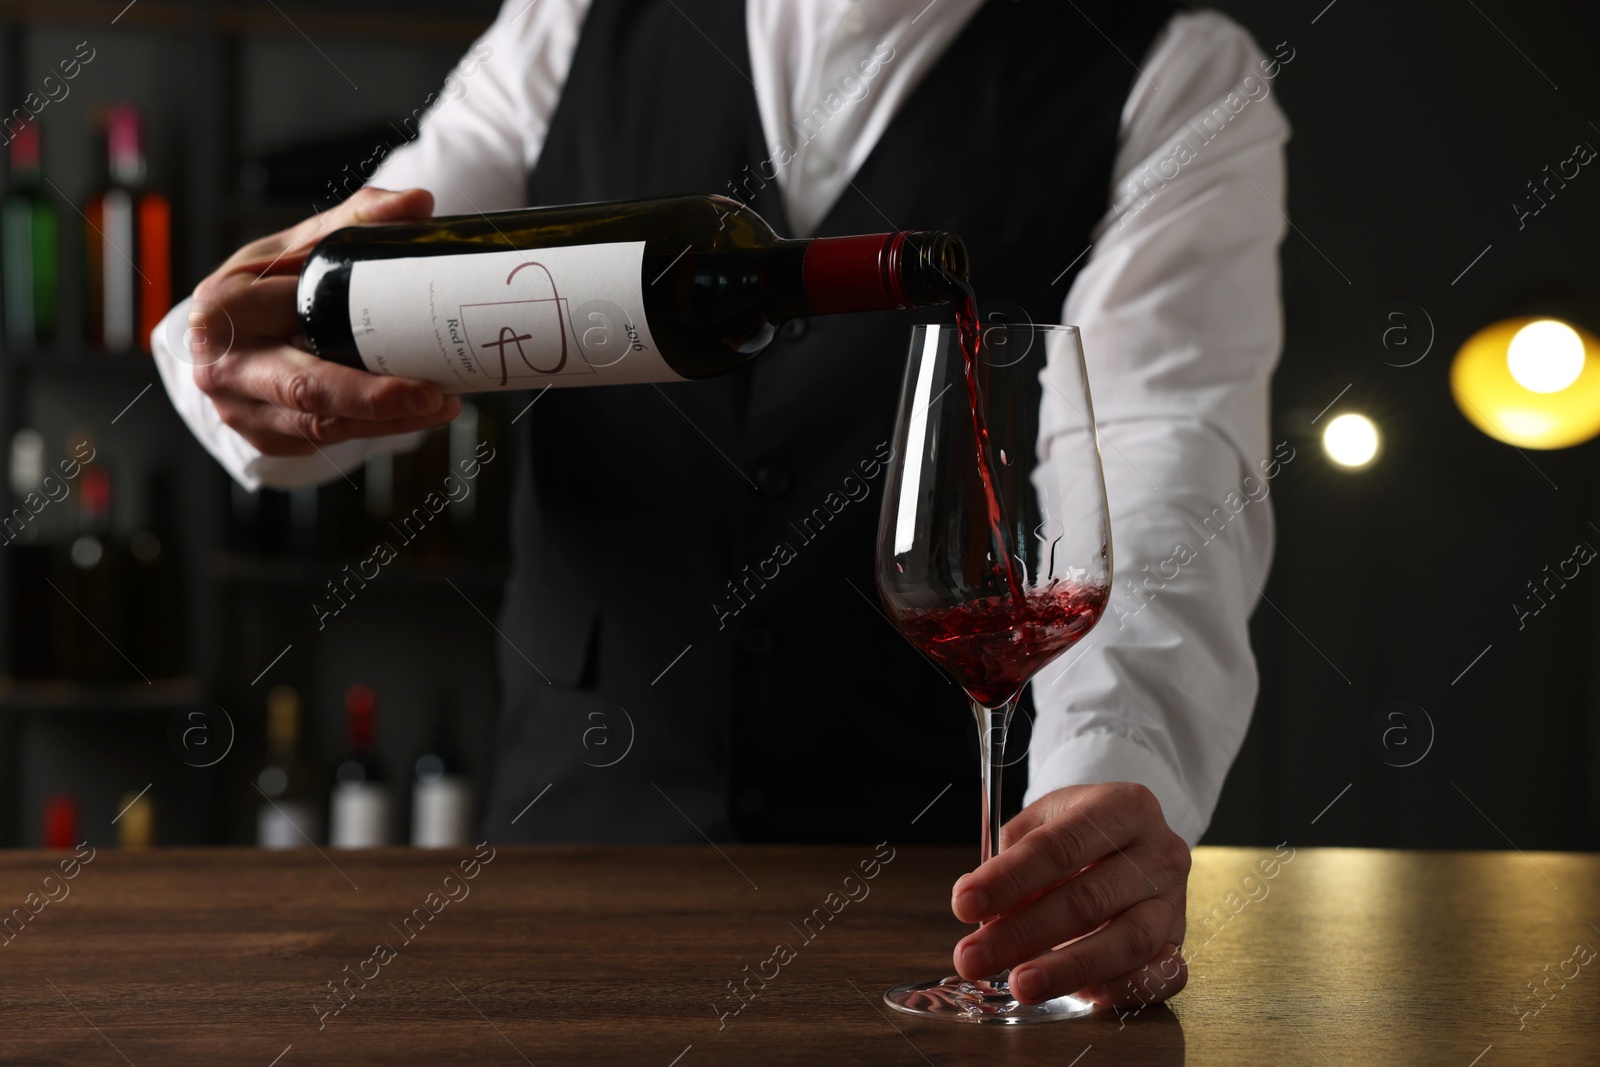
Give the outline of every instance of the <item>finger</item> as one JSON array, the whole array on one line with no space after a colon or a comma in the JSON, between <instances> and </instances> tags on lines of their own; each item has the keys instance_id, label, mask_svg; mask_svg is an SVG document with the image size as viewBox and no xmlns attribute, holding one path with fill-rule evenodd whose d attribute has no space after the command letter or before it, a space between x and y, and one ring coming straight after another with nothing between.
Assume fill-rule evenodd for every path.
<instances>
[{"instance_id":1,"label":"finger","mask_svg":"<svg viewBox=\"0 0 1600 1067\"><path fill-rule=\"evenodd\" d=\"M1070 878L1089 864L1131 843L1142 829L1163 823L1158 802L1146 787L1119 782L1118 786L1085 790L1079 802L1055 814L977 869L958 880L953 888L952 910L961 921L976 922L1015 908L1028 897Z\"/></svg>"},{"instance_id":2,"label":"finger","mask_svg":"<svg viewBox=\"0 0 1600 1067\"><path fill-rule=\"evenodd\" d=\"M396 191L364 187L333 208L315 215L288 229L247 244L228 258L217 273L246 272L256 275L269 271L275 274L297 274L304 255L321 237L343 226L367 223L424 219L432 216L433 198L429 191L418 188Z\"/></svg>"},{"instance_id":3,"label":"finger","mask_svg":"<svg viewBox=\"0 0 1600 1067\"><path fill-rule=\"evenodd\" d=\"M413 220L430 217L433 209L433 194L426 189L388 190L370 186L362 188L335 207L323 213L330 226L339 226L392 221ZM305 228L310 219L300 225Z\"/></svg>"},{"instance_id":4,"label":"finger","mask_svg":"<svg viewBox=\"0 0 1600 1067\"><path fill-rule=\"evenodd\" d=\"M293 412L268 402L229 397L213 402L222 421L265 455L282 456L308 455L318 450L320 445L330 445L356 438L375 438L428 430L452 421L461 411L459 398L451 396L439 413L415 418L375 422Z\"/></svg>"},{"instance_id":5,"label":"finger","mask_svg":"<svg viewBox=\"0 0 1600 1067\"><path fill-rule=\"evenodd\" d=\"M196 287L189 314L189 326L208 337L214 328L217 337L226 339L253 338L281 339L294 335L299 328L296 306L297 276L273 275L257 278L247 273L216 274Z\"/></svg>"},{"instance_id":6,"label":"finger","mask_svg":"<svg viewBox=\"0 0 1600 1067\"><path fill-rule=\"evenodd\" d=\"M239 347L218 362L195 368L196 383L210 396L231 395L270 402L291 411L376 422L438 414L445 410L446 396L436 384L408 378L376 375L321 359L288 345L253 348L247 345Z\"/></svg>"},{"instance_id":7,"label":"finger","mask_svg":"<svg viewBox=\"0 0 1600 1067\"><path fill-rule=\"evenodd\" d=\"M1077 995L1101 1005L1117 1007L1143 1006L1164 1001L1180 992L1187 985L1188 969L1179 944L1168 942L1156 956L1142 967L1104 983L1077 991Z\"/></svg>"},{"instance_id":8,"label":"finger","mask_svg":"<svg viewBox=\"0 0 1600 1067\"><path fill-rule=\"evenodd\" d=\"M1026 1003L1037 1003L1104 983L1135 969L1152 959L1162 947L1182 935L1174 933L1183 916L1167 897L1153 897L1136 904L1095 933L1015 967L1009 976L1013 994Z\"/></svg>"},{"instance_id":9,"label":"finger","mask_svg":"<svg viewBox=\"0 0 1600 1067\"><path fill-rule=\"evenodd\" d=\"M317 445L337 444L351 439L383 437L433 429L454 420L462 411L459 397L449 396L440 411L429 415L394 420L372 421L294 411L266 402L260 403L252 422L259 427L283 437L292 437Z\"/></svg>"},{"instance_id":10,"label":"finger","mask_svg":"<svg viewBox=\"0 0 1600 1067\"><path fill-rule=\"evenodd\" d=\"M236 429L246 441L265 456L284 457L294 457L312 455L317 452L317 445L300 436L288 436L250 427Z\"/></svg>"},{"instance_id":11,"label":"finger","mask_svg":"<svg viewBox=\"0 0 1600 1067\"><path fill-rule=\"evenodd\" d=\"M1036 803L1025 808L1001 827L1001 852L1013 847L1016 842L1051 818L1067 806L1048 806Z\"/></svg>"},{"instance_id":12,"label":"finger","mask_svg":"<svg viewBox=\"0 0 1600 1067\"><path fill-rule=\"evenodd\" d=\"M1063 943L1087 935L1156 891L1133 859L1113 854L1032 902L994 919L958 942L954 955L957 971L964 977L974 981L1029 960Z\"/></svg>"},{"instance_id":13,"label":"finger","mask_svg":"<svg viewBox=\"0 0 1600 1067\"><path fill-rule=\"evenodd\" d=\"M299 434L285 435L269 429L261 422L258 413L259 403L252 401L245 401L232 398L224 398L211 401L223 424L236 432L247 442L266 456L295 456L313 454L317 446Z\"/></svg>"}]
</instances>

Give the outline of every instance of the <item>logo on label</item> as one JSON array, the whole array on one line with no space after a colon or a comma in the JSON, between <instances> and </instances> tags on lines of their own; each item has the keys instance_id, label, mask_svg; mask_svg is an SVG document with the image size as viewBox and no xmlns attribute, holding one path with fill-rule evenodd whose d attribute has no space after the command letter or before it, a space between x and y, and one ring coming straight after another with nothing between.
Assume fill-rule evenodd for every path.
<instances>
[{"instance_id":1,"label":"logo on label","mask_svg":"<svg viewBox=\"0 0 1600 1067\"><path fill-rule=\"evenodd\" d=\"M505 386L512 378L546 378L554 375L594 372L583 358L572 358L578 339L573 335L568 301L561 296L552 273L541 263L531 261L520 263L508 274L505 284L512 287L520 272L535 267L548 282L549 297L461 305L462 324L471 350L486 369L499 371L498 385Z\"/></svg>"}]
</instances>

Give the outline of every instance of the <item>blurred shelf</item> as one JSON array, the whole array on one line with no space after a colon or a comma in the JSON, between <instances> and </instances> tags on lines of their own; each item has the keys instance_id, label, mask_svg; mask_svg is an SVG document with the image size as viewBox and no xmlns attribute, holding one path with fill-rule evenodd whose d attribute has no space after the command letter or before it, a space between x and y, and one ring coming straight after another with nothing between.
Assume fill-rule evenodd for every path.
<instances>
[{"instance_id":1,"label":"blurred shelf","mask_svg":"<svg viewBox=\"0 0 1600 1067\"><path fill-rule=\"evenodd\" d=\"M233 552L216 552L209 557L208 566L210 578L239 585L292 585L320 589L326 582L343 576L342 568L364 557L358 553L349 557L313 559L295 556L272 556ZM447 588L450 582L480 591L501 589L509 576L509 563L481 564L450 560L409 563L397 561L381 569L377 578L367 580L367 589L393 588L413 591L419 588L437 586Z\"/></svg>"},{"instance_id":2,"label":"blurred shelf","mask_svg":"<svg viewBox=\"0 0 1600 1067\"><path fill-rule=\"evenodd\" d=\"M91 373L132 377L154 380L159 376L153 357L141 350L117 353L92 349L43 349L25 352L0 351L0 366L8 372L49 373Z\"/></svg>"},{"instance_id":3,"label":"blurred shelf","mask_svg":"<svg viewBox=\"0 0 1600 1067\"><path fill-rule=\"evenodd\" d=\"M0 679L0 709L9 712L116 712L165 711L195 703L201 699L203 688L197 678L154 678L149 684L134 682L96 684L67 680L26 680Z\"/></svg>"},{"instance_id":4,"label":"blurred shelf","mask_svg":"<svg viewBox=\"0 0 1600 1067\"><path fill-rule=\"evenodd\" d=\"M454 0L449 15L441 15L437 0L319 0L314 5L301 0L158 0L129 3L125 0L0 0L0 19L59 25L91 23L135 30L214 26L228 31L257 34L266 33L311 37L321 33L374 40L410 40L433 43L443 40L472 41L487 28L500 7L498 0Z\"/></svg>"}]
</instances>

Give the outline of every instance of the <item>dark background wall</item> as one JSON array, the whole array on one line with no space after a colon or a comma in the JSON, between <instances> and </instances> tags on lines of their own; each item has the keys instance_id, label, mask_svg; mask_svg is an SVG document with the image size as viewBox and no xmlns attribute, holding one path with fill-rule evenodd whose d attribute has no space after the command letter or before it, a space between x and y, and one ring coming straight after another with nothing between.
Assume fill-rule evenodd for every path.
<instances>
[{"instance_id":1,"label":"dark background wall","mask_svg":"<svg viewBox=\"0 0 1600 1067\"><path fill-rule=\"evenodd\" d=\"M1471 428L1449 399L1448 366L1456 348L1474 330L1515 312L1555 312L1600 331L1600 170L1588 168L1520 232L1511 205L1526 183L1584 141L1600 147L1600 6L1589 3L1239 1L1218 5L1249 27L1266 50L1287 41L1296 56L1272 85L1293 126L1283 268L1288 340L1274 387L1276 440L1292 440L1301 456L1272 484L1280 537L1275 567L1253 627L1263 680L1257 714L1208 841L1451 847L1595 848L1600 832L1600 568L1586 569L1520 631L1510 603L1581 540L1600 547L1599 442L1557 452L1517 452ZM495 606L497 571L424 560L319 639L306 604L329 560L253 561L227 551L228 485L156 394L113 425L112 417L155 375L137 364L95 362L66 340L63 358L9 364L0 430L39 425L53 442L75 423L89 423L132 485L156 467L178 472L191 660L178 694L200 693L232 710L244 739L229 772L199 779L169 751L162 728L175 709L127 693L0 686L0 741L9 764L4 841L35 841L40 798L62 788L81 794L90 839L106 839L121 795L156 779L153 794L192 817L163 821L163 840L248 840L250 762L260 750L261 693L248 679L293 642L271 679L300 685L313 715L312 754L325 760L339 751L338 695L350 681L374 681L384 702L383 757L404 771L446 678L456 695L471 768L486 774L494 693L491 634L441 645L438 634L469 634ZM405 121L498 7L497 2L284 4L322 56L270 5L141 2L111 27L121 3L0 4L0 88L15 99L85 36L100 50L68 98L45 115L46 168L75 203L93 187L89 112L115 99L135 99L150 115L153 174L181 206L179 291L239 242L304 216L306 203L254 201L239 190L243 162L315 138ZM1346 409L1375 419L1386 444L1373 468L1348 474L1323 460L1316 433ZM1427 319L1410 323L1421 362L1391 367L1368 342L1369 322L1397 299L1423 308ZM328 154L330 176L362 153Z\"/></svg>"},{"instance_id":2,"label":"dark background wall","mask_svg":"<svg viewBox=\"0 0 1600 1067\"><path fill-rule=\"evenodd\" d=\"M1287 212L1295 225L1282 253L1288 341L1274 387L1276 435L1294 439L1306 456L1274 484L1280 548L1253 627L1264 682L1255 721L1214 823L1209 840L1460 847L1593 848L1600 840L1600 573L1588 567L1521 630L1510 603L1582 541L1600 548L1599 441L1556 452L1518 451L1482 435L1455 409L1447 386L1450 358L1470 333L1512 313L1561 313L1594 331L1600 322L1600 173L1583 172L1520 231L1511 204L1543 168L1569 156L1578 141L1600 146L1600 6L1583 2L1294 2L1221 3L1269 50L1285 40L1297 53L1274 87L1293 124ZM1372 469L1345 474L1323 461L1310 434L1343 409L1361 411L1377 421L1387 445ZM1412 367L1389 366L1367 342L1369 320L1396 299L1425 308L1435 333L1430 353ZM1402 728L1384 748L1371 737L1374 720ZM1350 790L1313 825L1311 820L1348 785ZM1309 420L1344 391L1316 428Z\"/></svg>"}]
</instances>

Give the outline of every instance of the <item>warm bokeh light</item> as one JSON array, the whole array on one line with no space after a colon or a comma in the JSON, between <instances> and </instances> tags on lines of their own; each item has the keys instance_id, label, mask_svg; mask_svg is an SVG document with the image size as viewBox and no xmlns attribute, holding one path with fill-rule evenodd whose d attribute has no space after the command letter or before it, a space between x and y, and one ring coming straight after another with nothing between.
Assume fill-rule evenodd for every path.
<instances>
[{"instance_id":1,"label":"warm bokeh light","mask_svg":"<svg viewBox=\"0 0 1600 1067\"><path fill-rule=\"evenodd\" d=\"M1324 430L1323 445L1330 459L1340 466L1352 469L1362 468L1371 463L1377 453L1379 445L1379 435L1376 425L1365 416L1357 414L1343 414L1332 420Z\"/></svg>"},{"instance_id":2,"label":"warm bokeh light","mask_svg":"<svg viewBox=\"0 0 1600 1067\"><path fill-rule=\"evenodd\" d=\"M1451 390L1459 408L1476 427L1495 439L1523 448L1556 449L1582 443L1600 434L1600 339L1579 327L1553 319L1529 317L1505 320L1475 333L1460 349L1451 368Z\"/></svg>"},{"instance_id":3,"label":"warm bokeh light","mask_svg":"<svg viewBox=\"0 0 1600 1067\"><path fill-rule=\"evenodd\" d=\"M1508 346L1507 361L1512 378L1525 388L1538 393L1554 393L1566 388L1576 381L1584 369L1585 351L1583 340L1571 326L1557 320L1543 319L1524 326L1514 334Z\"/></svg>"}]
</instances>

